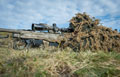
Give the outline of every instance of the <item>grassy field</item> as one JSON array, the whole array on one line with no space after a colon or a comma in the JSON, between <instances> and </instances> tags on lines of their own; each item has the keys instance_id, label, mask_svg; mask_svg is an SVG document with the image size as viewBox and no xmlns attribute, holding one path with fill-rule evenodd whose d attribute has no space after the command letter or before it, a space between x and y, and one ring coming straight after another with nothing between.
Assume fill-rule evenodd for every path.
<instances>
[{"instance_id":1,"label":"grassy field","mask_svg":"<svg viewBox=\"0 0 120 77\"><path fill-rule=\"evenodd\" d=\"M112 52L107 53L100 51L94 52L88 51L74 52L68 48L63 50L57 49L54 48L54 49L49 48L49 51L48 49L44 49L38 48L26 50L15 50L8 48L0 48L0 77L120 77L120 53Z\"/></svg>"}]
</instances>

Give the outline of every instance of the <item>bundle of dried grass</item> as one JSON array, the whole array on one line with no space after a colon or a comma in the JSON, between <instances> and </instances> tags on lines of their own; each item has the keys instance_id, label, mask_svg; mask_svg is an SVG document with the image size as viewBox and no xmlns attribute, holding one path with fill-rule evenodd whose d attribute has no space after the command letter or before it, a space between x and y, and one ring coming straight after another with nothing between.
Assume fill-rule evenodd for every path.
<instances>
[{"instance_id":1,"label":"bundle of dried grass","mask_svg":"<svg viewBox=\"0 0 120 77\"><path fill-rule=\"evenodd\" d=\"M70 33L71 34L66 35L66 39L68 40L65 40L64 47L68 46L75 50L90 50L94 51L98 50L111 51L116 51L120 52L120 34L116 31L114 31L110 28L105 27L99 24L99 19L95 19L93 16L93 18L89 18L91 17L85 13L81 14L82 13L78 13L77 15L70 20L70 27L74 28L74 32Z\"/></svg>"}]
</instances>

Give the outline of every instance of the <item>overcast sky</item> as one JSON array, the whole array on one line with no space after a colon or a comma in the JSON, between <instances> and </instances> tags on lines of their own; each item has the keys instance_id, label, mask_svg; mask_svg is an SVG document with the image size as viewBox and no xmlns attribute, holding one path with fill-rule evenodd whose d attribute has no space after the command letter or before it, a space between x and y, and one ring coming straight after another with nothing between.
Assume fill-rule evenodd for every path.
<instances>
[{"instance_id":1,"label":"overcast sky","mask_svg":"<svg viewBox=\"0 0 120 77\"><path fill-rule=\"evenodd\" d=\"M50 25L53 23L58 23L56 24L60 27L68 27L69 21L75 14L79 12L81 13L85 12L90 15L100 19L102 24L105 26L110 27L114 29L116 29L114 28L120 29L120 0L0 0L0 28L5 28L22 29L30 29L32 23L41 23L39 22L50 24Z\"/></svg>"}]
</instances>

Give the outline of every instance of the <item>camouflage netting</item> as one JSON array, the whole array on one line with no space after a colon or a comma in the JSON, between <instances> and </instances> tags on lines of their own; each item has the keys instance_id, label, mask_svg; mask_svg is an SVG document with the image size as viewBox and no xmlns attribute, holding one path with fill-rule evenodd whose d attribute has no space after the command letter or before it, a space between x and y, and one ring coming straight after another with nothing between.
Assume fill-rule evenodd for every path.
<instances>
[{"instance_id":1,"label":"camouflage netting","mask_svg":"<svg viewBox=\"0 0 120 77\"><path fill-rule=\"evenodd\" d=\"M70 27L74 28L74 32L70 33L71 34L66 34L67 41L66 39L65 42L63 46L65 47L69 46L67 47L70 47L75 50L90 50L94 51L98 50L111 51L116 51L120 52L120 34L116 31L114 31L110 28L105 27L99 24L99 20L94 18L95 17L91 18L90 17L90 16L85 13L81 14L82 13L78 13L77 15L70 20Z\"/></svg>"}]
</instances>

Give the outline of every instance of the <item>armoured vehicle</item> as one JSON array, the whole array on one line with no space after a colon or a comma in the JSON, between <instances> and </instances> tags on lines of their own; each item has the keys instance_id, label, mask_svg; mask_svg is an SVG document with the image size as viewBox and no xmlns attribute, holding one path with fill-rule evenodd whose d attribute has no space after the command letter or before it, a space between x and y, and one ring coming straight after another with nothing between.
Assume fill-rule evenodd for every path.
<instances>
[{"instance_id":1,"label":"armoured vehicle","mask_svg":"<svg viewBox=\"0 0 120 77\"><path fill-rule=\"evenodd\" d=\"M19 30L15 29L6 29L0 28L0 32L5 32L12 33L13 43L11 46L15 49L22 49L32 47L37 47L41 45L48 46L46 45L51 45L58 46L60 42L64 39L64 33L72 32L73 30L73 29L69 27L70 28L58 28L55 23L51 26L43 23L38 24L34 24L34 22L31 27L31 30L17 29ZM0 36L0 38L7 38L10 36L6 35L8 36Z\"/></svg>"}]
</instances>

